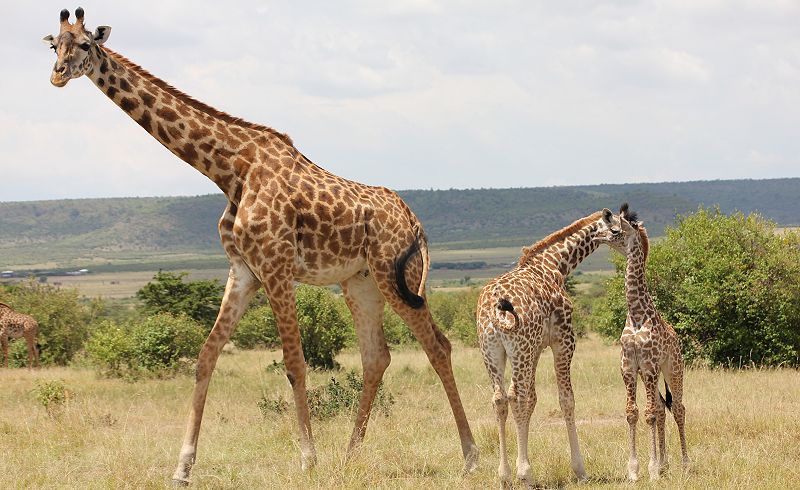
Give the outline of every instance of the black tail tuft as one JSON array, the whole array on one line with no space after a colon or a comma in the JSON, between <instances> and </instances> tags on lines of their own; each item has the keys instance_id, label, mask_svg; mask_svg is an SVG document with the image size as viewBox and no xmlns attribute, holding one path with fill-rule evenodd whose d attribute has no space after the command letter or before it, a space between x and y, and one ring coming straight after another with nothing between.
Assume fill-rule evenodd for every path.
<instances>
[{"instance_id":1,"label":"black tail tuft","mask_svg":"<svg viewBox=\"0 0 800 490\"><path fill-rule=\"evenodd\" d=\"M500 298L502 299L498 300L497 307L499 310L514 313L514 309L513 306L509 300L505 298Z\"/></svg>"},{"instance_id":2,"label":"black tail tuft","mask_svg":"<svg viewBox=\"0 0 800 490\"><path fill-rule=\"evenodd\" d=\"M667 383L665 379L664 385L665 387L665 396L662 396L659 391L659 397L660 395L662 401L665 405L667 409L671 411L672 405L672 395L670 391Z\"/></svg>"},{"instance_id":3,"label":"black tail tuft","mask_svg":"<svg viewBox=\"0 0 800 490\"><path fill-rule=\"evenodd\" d=\"M415 239L407 250L396 259L395 264L395 278L398 292L402 299L410 306L415 309L420 309L425 303L424 298L411 291L408 287L405 276L405 271L408 260L416 254L420 252L419 242L418 244L419 237Z\"/></svg>"}]
</instances>

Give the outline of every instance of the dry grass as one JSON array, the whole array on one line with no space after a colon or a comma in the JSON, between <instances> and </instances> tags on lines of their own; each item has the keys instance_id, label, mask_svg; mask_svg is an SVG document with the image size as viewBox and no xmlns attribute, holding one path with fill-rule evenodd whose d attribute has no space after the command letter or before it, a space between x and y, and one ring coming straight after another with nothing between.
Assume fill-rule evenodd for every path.
<instances>
[{"instance_id":1,"label":"dry grass","mask_svg":"<svg viewBox=\"0 0 800 490\"><path fill-rule=\"evenodd\" d=\"M320 465L310 474L301 474L293 413L262 417L256 405L262 393L291 395L285 377L263 369L279 355L274 352L236 352L222 356L211 387L193 479L195 488L485 488L496 487L497 437L486 374L476 349L457 348L454 357L456 374L475 436L482 452L479 471L465 478L460 475L462 463L455 427L439 382L420 350L395 351L385 382L397 401L390 416L372 419L363 450L348 464L343 463L344 449L352 426L346 415L314 424ZM162 488L169 483L180 445L193 381L189 377L133 383L99 379L91 372L67 367L29 372L25 370L0 370L0 488ZM797 481L800 456L800 377L795 370L731 372L695 369L687 374L688 442L694 467L687 477L682 474L674 422L667 423L672 467L664 481L652 486L662 488L787 488ZM625 485L626 435L622 384L617 369L618 350L591 338L580 342L573 367L580 438L591 480L585 488L614 488ZM539 403L534 413L530 449L535 478L545 487L573 486L565 431L560 417L552 372L552 356L545 352L540 363L538 377ZM71 392L63 413L53 419L38 405L32 392L38 379L62 379ZM642 482L629 487L652 487L647 481L647 445L639 445ZM346 367L358 367L358 354L350 351L339 358ZM309 385L318 387L331 375L312 372ZM647 441L640 422L640 441Z\"/></svg>"}]
</instances>

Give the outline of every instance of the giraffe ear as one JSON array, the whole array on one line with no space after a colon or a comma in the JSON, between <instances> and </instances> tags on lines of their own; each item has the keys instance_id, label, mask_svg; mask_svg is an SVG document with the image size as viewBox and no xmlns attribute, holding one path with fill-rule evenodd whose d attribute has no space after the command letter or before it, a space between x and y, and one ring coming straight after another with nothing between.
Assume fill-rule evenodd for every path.
<instances>
[{"instance_id":1,"label":"giraffe ear","mask_svg":"<svg viewBox=\"0 0 800 490\"><path fill-rule=\"evenodd\" d=\"M606 223L611 223L613 215L613 214L608 208L604 208L602 211L602 215L603 219Z\"/></svg>"},{"instance_id":2,"label":"giraffe ear","mask_svg":"<svg viewBox=\"0 0 800 490\"><path fill-rule=\"evenodd\" d=\"M54 46L54 40L55 40L53 35L46 35L42 40L44 43L49 45L50 46Z\"/></svg>"},{"instance_id":3,"label":"giraffe ear","mask_svg":"<svg viewBox=\"0 0 800 490\"><path fill-rule=\"evenodd\" d=\"M96 44L101 45L105 43L108 39L110 35L111 30L111 26L98 26L95 30L93 37Z\"/></svg>"}]
</instances>

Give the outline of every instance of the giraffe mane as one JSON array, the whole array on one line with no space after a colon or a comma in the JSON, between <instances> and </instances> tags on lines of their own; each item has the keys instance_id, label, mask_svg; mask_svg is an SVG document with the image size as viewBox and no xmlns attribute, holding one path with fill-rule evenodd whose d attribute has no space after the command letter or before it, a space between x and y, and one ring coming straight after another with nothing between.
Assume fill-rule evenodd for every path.
<instances>
[{"instance_id":1,"label":"giraffe mane","mask_svg":"<svg viewBox=\"0 0 800 490\"><path fill-rule=\"evenodd\" d=\"M649 251L649 238L646 229L642 224L637 228L642 244L643 254L646 261Z\"/></svg>"},{"instance_id":2,"label":"giraffe mane","mask_svg":"<svg viewBox=\"0 0 800 490\"><path fill-rule=\"evenodd\" d=\"M248 129L267 132L282 141L290 147L294 147L293 142L289 135L278 131L273 128L256 123L253 123L214 108L192 97L152 74L134 62L105 46L98 46L117 62L136 73L144 79L150 82L183 102L189 106L205 113L212 117L220 119L229 124L233 124Z\"/></svg>"},{"instance_id":3,"label":"giraffe mane","mask_svg":"<svg viewBox=\"0 0 800 490\"><path fill-rule=\"evenodd\" d=\"M522 257L521 255L518 265L523 265L535 256L554 244L563 240L602 216L602 212L598 211L588 216L578 220L563 228L550 234L528 247L522 247Z\"/></svg>"}]
</instances>

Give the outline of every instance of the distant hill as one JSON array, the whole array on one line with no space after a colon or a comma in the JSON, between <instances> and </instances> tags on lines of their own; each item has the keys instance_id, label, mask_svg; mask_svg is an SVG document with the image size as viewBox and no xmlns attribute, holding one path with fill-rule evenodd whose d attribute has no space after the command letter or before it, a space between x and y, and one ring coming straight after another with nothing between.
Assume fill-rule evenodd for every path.
<instances>
[{"instance_id":1,"label":"distant hill","mask_svg":"<svg viewBox=\"0 0 800 490\"><path fill-rule=\"evenodd\" d=\"M622 201L628 201L644 220L653 236L662 234L665 226L672 223L676 214L691 212L701 205L719 205L723 211L757 211L784 226L800 225L800 178L784 179L709 181L670 183L605 185L538 188L446 190L411 190L399 192L422 221L433 247L460 248L526 244L587 214L605 207L616 210ZM0 268L24 264L68 265L99 258L129 258L138 256L184 254L221 254L215 225L226 203L222 194L189 197L125 198L62 200L0 203Z\"/></svg>"}]
</instances>

